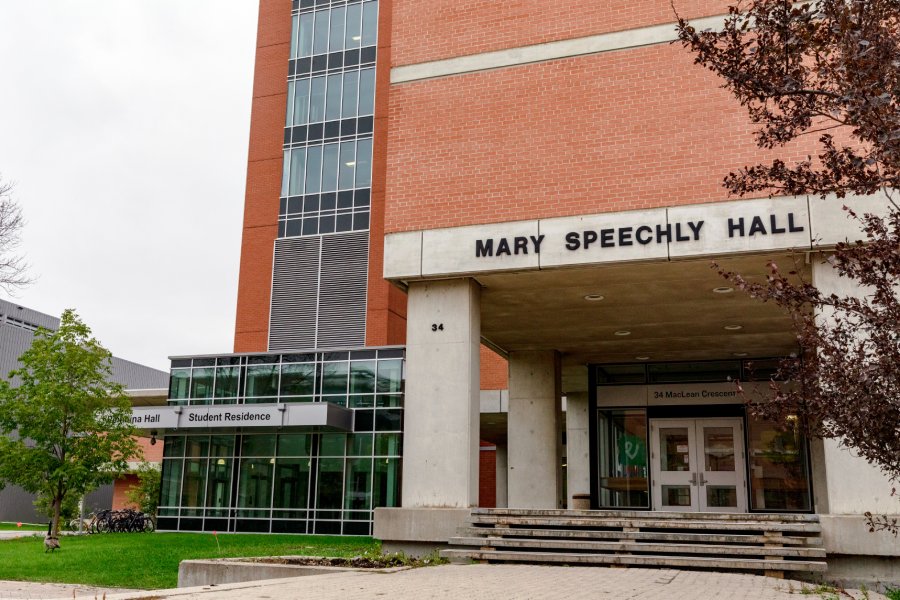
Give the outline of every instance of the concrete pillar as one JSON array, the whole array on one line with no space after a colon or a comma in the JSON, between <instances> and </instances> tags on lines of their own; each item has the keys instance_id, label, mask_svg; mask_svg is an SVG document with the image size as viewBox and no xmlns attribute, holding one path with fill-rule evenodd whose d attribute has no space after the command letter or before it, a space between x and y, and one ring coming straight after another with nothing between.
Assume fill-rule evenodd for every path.
<instances>
[{"instance_id":1,"label":"concrete pillar","mask_svg":"<svg viewBox=\"0 0 900 600\"><path fill-rule=\"evenodd\" d=\"M496 445L496 508L504 508L508 507L508 454L506 445Z\"/></svg>"},{"instance_id":2,"label":"concrete pillar","mask_svg":"<svg viewBox=\"0 0 900 600\"><path fill-rule=\"evenodd\" d=\"M431 282L412 282L408 289L406 376L402 495L402 507L439 507L466 508L478 505L480 374L480 288L473 279L459 279Z\"/></svg>"},{"instance_id":3,"label":"concrete pillar","mask_svg":"<svg viewBox=\"0 0 900 600\"><path fill-rule=\"evenodd\" d=\"M573 494L590 494L590 477L588 396L587 392L573 392L567 394L566 420L567 460L567 508L573 509Z\"/></svg>"},{"instance_id":4,"label":"concrete pillar","mask_svg":"<svg viewBox=\"0 0 900 600\"><path fill-rule=\"evenodd\" d=\"M525 351L509 353L508 473L508 503L511 508L556 509L559 501L559 437L558 416L560 397L560 367L558 353L551 351Z\"/></svg>"},{"instance_id":5,"label":"concrete pillar","mask_svg":"<svg viewBox=\"0 0 900 600\"><path fill-rule=\"evenodd\" d=\"M817 509L825 508L830 514L861 514L865 512L897 514L897 499L891 495L892 484L880 469L860 457L854 452L840 445L839 440L812 441L812 474L814 484L819 483L816 493ZM822 293L843 296L861 296L867 292L850 279L838 277L838 272L829 263L815 259L812 263L812 282ZM832 318L833 313L824 310L816 316L825 323ZM824 466L824 478L822 472Z\"/></svg>"}]
</instances>

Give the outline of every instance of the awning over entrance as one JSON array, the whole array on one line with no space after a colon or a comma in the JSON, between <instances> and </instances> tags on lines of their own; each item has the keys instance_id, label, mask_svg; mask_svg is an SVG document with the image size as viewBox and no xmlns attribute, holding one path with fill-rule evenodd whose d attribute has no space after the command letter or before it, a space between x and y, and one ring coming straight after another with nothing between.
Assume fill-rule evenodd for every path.
<instances>
[{"instance_id":1,"label":"awning over entrance","mask_svg":"<svg viewBox=\"0 0 900 600\"><path fill-rule=\"evenodd\" d=\"M344 431L353 431L354 411L328 402L311 403L205 406L137 407L132 409L132 422L138 429L153 430L203 429L218 428L229 429L255 427L306 427Z\"/></svg>"}]
</instances>

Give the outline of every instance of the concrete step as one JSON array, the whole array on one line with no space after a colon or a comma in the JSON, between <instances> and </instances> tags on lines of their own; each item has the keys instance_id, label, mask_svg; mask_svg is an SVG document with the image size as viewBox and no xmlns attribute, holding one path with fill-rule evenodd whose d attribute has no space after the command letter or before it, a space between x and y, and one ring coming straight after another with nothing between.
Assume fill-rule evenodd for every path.
<instances>
[{"instance_id":1,"label":"concrete step","mask_svg":"<svg viewBox=\"0 0 900 600\"><path fill-rule=\"evenodd\" d=\"M642 529L673 529L697 531L723 531L821 533L821 527L818 522L796 521L773 521L746 520L707 520L693 519L689 520L660 518L653 513L643 513L633 518L622 518L606 516L593 510L590 515L580 516L556 515L521 515L505 515L483 514L474 512L470 518L470 523L478 525L487 525L541 527L621 528Z\"/></svg>"},{"instance_id":2,"label":"concrete step","mask_svg":"<svg viewBox=\"0 0 900 600\"><path fill-rule=\"evenodd\" d=\"M495 527L464 527L459 529L458 534L466 536L502 536L532 538L543 538L613 540L642 540L666 542L688 542L700 544L764 544L773 542L773 536L745 534L675 532L653 531L618 531L602 530L527 528ZM774 538L781 544L787 546L813 546L821 545L821 539L816 537L781 536Z\"/></svg>"},{"instance_id":3,"label":"concrete step","mask_svg":"<svg viewBox=\"0 0 900 600\"><path fill-rule=\"evenodd\" d=\"M440 552L441 557L456 561L472 560L506 562L600 565L646 566L735 570L747 570L773 572L794 571L812 571L821 572L827 569L826 563L819 561L799 561L691 556L687 557L654 555L592 554L569 552L565 553L522 551L471 550L449 549Z\"/></svg>"},{"instance_id":4,"label":"concrete step","mask_svg":"<svg viewBox=\"0 0 900 600\"><path fill-rule=\"evenodd\" d=\"M672 520L729 521L733 520L742 521L812 522L819 522L819 516L815 514L775 513L732 513L640 511L628 510L584 510L538 509L491 508L473 508L472 515L523 516L594 517L601 516L624 519L645 518L650 517L660 519Z\"/></svg>"},{"instance_id":5,"label":"concrete step","mask_svg":"<svg viewBox=\"0 0 900 600\"><path fill-rule=\"evenodd\" d=\"M615 542L601 541L577 541L569 539L542 539L489 537L455 537L450 539L449 544L457 546L472 546L482 548L505 549L512 548L540 550L585 551L599 552L650 553L663 555L680 554L710 554L722 557L747 556L765 557L769 556L788 557L825 558L825 552L823 548L800 547L733 546L701 544L643 543L628 541Z\"/></svg>"}]
</instances>

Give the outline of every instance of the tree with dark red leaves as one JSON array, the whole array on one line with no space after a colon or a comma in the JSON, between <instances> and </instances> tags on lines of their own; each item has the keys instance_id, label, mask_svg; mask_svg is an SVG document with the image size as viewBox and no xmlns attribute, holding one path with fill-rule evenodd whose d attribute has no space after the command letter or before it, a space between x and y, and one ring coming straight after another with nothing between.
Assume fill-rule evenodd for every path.
<instances>
[{"instance_id":1,"label":"tree with dark red leaves","mask_svg":"<svg viewBox=\"0 0 900 600\"><path fill-rule=\"evenodd\" d=\"M861 226L861 241L840 243L826 256L833 269L859 286L860 294L843 296L823 292L772 262L766 283L754 283L733 272L721 273L739 288L762 301L771 301L789 311L795 325L801 358L783 360L768 398L750 400L755 413L778 421L795 414L808 435L836 439L879 468L895 483L900 481L900 212L897 193L900 188L900 0L824 0L802 4L784 0L756 0L730 8L721 29L699 32L686 20L678 18L679 41L695 55L695 62L718 74L725 88L747 109L759 147L774 150L802 137L814 137L817 154L791 164L777 158L769 164L749 165L724 177L724 185L732 195L811 195L842 198L849 194L873 197L873 211L857 215L844 207ZM870 529L898 530L897 518L869 515ZM875 215L876 198L889 201L887 217Z\"/></svg>"}]
</instances>

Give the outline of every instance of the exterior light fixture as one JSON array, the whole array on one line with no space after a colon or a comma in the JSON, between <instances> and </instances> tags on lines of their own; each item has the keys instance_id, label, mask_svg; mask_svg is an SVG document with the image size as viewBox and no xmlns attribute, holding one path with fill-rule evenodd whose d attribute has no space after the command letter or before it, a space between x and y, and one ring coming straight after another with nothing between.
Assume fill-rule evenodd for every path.
<instances>
[{"instance_id":1,"label":"exterior light fixture","mask_svg":"<svg viewBox=\"0 0 900 600\"><path fill-rule=\"evenodd\" d=\"M734 324L730 324L732 325L727 325L722 328L729 331L735 331L743 329L743 325Z\"/></svg>"},{"instance_id":2,"label":"exterior light fixture","mask_svg":"<svg viewBox=\"0 0 900 600\"><path fill-rule=\"evenodd\" d=\"M598 294L588 294L584 296L584 300L593 302L600 301L604 300L605 296Z\"/></svg>"},{"instance_id":3,"label":"exterior light fixture","mask_svg":"<svg viewBox=\"0 0 900 600\"><path fill-rule=\"evenodd\" d=\"M729 286L719 286L721 287L716 287L711 290L715 293L722 294L726 294L734 292L734 288Z\"/></svg>"},{"instance_id":4,"label":"exterior light fixture","mask_svg":"<svg viewBox=\"0 0 900 600\"><path fill-rule=\"evenodd\" d=\"M620 336L622 337L631 335L631 331L625 330L618 330L620 331L615 331L614 334L616 336Z\"/></svg>"},{"instance_id":5,"label":"exterior light fixture","mask_svg":"<svg viewBox=\"0 0 900 600\"><path fill-rule=\"evenodd\" d=\"M748 356L748 353L746 352L737 352L733 353L733 356L738 357L744 357Z\"/></svg>"},{"instance_id":6,"label":"exterior light fixture","mask_svg":"<svg viewBox=\"0 0 900 600\"><path fill-rule=\"evenodd\" d=\"M645 361L650 359L650 357L648 356L636 356L635 358L636 360Z\"/></svg>"}]
</instances>

